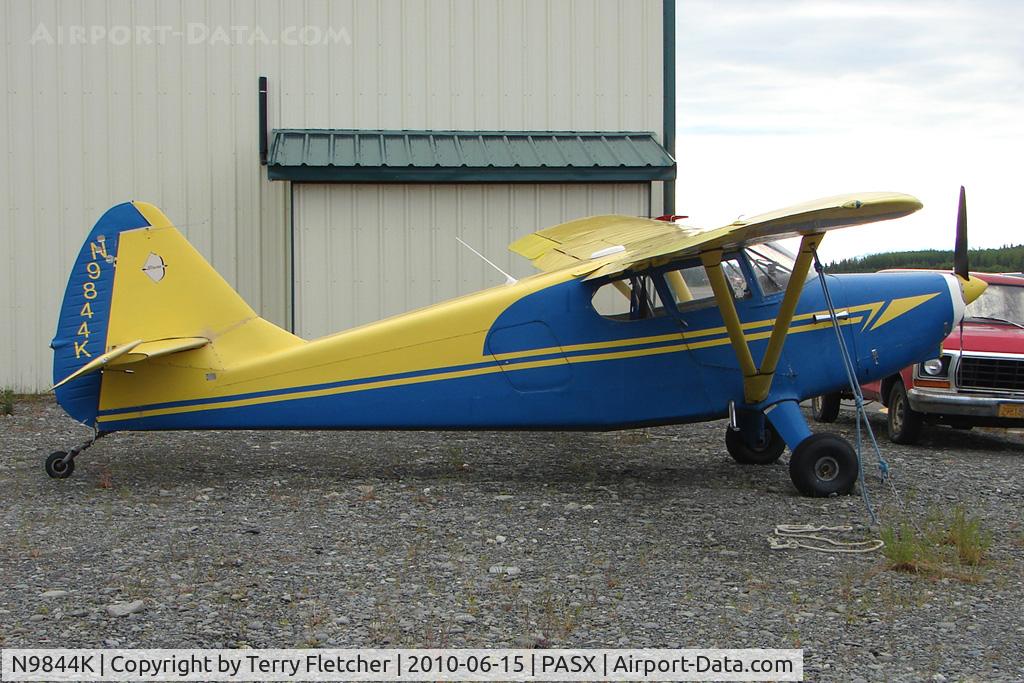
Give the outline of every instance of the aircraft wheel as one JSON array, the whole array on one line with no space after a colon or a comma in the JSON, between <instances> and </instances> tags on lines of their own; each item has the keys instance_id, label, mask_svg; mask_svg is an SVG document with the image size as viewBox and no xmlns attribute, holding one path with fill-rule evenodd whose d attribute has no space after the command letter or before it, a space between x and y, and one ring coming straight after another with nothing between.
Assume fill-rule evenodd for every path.
<instances>
[{"instance_id":1,"label":"aircraft wheel","mask_svg":"<svg viewBox=\"0 0 1024 683\"><path fill-rule=\"evenodd\" d=\"M51 478L62 479L70 477L74 470L74 460L62 461L68 453L61 451L57 451L48 456L45 462L45 468L46 472Z\"/></svg>"},{"instance_id":2,"label":"aircraft wheel","mask_svg":"<svg viewBox=\"0 0 1024 683\"><path fill-rule=\"evenodd\" d=\"M815 433L800 443L795 450L790 460L790 475L795 486L801 494L810 497L825 497L836 494L847 494L851 492L858 475L858 466L856 453L850 444L844 439L836 435L827 433Z\"/></svg>"},{"instance_id":3,"label":"aircraft wheel","mask_svg":"<svg viewBox=\"0 0 1024 683\"><path fill-rule=\"evenodd\" d=\"M765 433L762 442L753 447L747 443L740 431L727 428L726 433L726 444L728 452L739 464L771 464L777 461L785 449L786 445L784 441L771 424L772 423L765 421Z\"/></svg>"},{"instance_id":4,"label":"aircraft wheel","mask_svg":"<svg viewBox=\"0 0 1024 683\"><path fill-rule=\"evenodd\" d=\"M922 428L923 420L923 414L913 410L910 406L906 391L901 381L896 381L890 391L888 407L887 430L889 438L892 442L899 444L913 444L918 440Z\"/></svg>"},{"instance_id":5,"label":"aircraft wheel","mask_svg":"<svg viewBox=\"0 0 1024 683\"><path fill-rule=\"evenodd\" d=\"M812 399L812 414L816 422L823 423L831 423L835 421L839 415L841 402L841 396L839 392L834 392L817 396Z\"/></svg>"}]
</instances>

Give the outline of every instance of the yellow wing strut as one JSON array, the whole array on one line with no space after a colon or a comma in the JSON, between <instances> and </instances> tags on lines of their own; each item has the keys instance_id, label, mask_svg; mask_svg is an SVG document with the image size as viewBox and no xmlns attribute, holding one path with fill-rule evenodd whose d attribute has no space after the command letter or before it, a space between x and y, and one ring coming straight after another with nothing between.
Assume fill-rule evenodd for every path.
<instances>
[{"instance_id":1,"label":"yellow wing strut","mask_svg":"<svg viewBox=\"0 0 1024 683\"><path fill-rule=\"evenodd\" d=\"M814 252L824 236L823 232L803 235L797 258L774 324L760 367L756 367L736 309L732 292L721 269L722 250L713 250L701 253L701 259L708 276L744 380L744 395L746 403L758 403L767 398L787 334L794 315L801 291L808 275Z\"/></svg>"},{"instance_id":2,"label":"yellow wing strut","mask_svg":"<svg viewBox=\"0 0 1024 683\"><path fill-rule=\"evenodd\" d=\"M726 327L730 340L744 377L745 395L747 392L748 382L757 375L757 370L747 343L735 305L732 291L726 280L721 267L722 250L718 249L701 253L701 258Z\"/></svg>"}]
</instances>

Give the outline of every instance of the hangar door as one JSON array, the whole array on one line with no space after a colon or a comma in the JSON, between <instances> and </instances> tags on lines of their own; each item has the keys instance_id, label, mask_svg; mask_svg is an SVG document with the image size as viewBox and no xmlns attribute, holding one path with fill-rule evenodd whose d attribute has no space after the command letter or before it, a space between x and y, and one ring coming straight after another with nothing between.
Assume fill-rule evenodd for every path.
<instances>
[{"instance_id":1,"label":"hangar door","mask_svg":"<svg viewBox=\"0 0 1024 683\"><path fill-rule=\"evenodd\" d=\"M295 183L293 208L294 288L294 331L303 338L311 339L502 283L504 278L455 239L460 238L516 278L536 272L528 261L507 251L508 244L530 232L582 216L601 214L650 215L650 183L604 184L328 184Z\"/></svg>"}]
</instances>

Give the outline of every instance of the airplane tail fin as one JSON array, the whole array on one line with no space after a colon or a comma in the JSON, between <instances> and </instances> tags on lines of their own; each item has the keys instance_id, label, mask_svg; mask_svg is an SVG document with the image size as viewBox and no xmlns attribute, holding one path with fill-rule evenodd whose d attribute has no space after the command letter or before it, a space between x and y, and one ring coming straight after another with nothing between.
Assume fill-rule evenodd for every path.
<instances>
[{"instance_id":1,"label":"airplane tail fin","mask_svg":"<svg viewBox=\"0 0 1024 683\"><path fill-rule=\"evenodd\" d=\"M155 206L142 202L128 202L112 207L100 218L83 245L69 277L53 342L54 357L53 378L58 403L75 419L90 426L96 425L104 370L185 352L199 354L189 366L215 369L228 363L303 342L298 338L260 318ZM215 354L201 349L216 346Z\"/></svg>"}]
</instances>

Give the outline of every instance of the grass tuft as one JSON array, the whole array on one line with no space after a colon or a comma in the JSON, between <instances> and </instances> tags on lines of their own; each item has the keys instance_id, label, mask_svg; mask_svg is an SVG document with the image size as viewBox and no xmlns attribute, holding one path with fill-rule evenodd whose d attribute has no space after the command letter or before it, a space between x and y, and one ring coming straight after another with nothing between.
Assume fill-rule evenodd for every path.
<instances>
[{"instance_id":1,"label":"grass tuft","mask_svg":"<svg viewBox=\"0 0 1024 683\"><path fill-rule=\"evenodd\" d=\"M952 521L946 533L945 542L955 547L961 563L971 566L979 566L983 561L992 543L992 538L990 533L982 528L981 521L978 517L969 517L962 506L957 506L954 510Z\"/></svg>"},{"instance_id":2,"label":"grass tuft","mask_svg":"<svg viewBox=\"0 0 1024 683\"><path fill-rule=\"evenodd\" d=\"M889 563L889 568L899 571L914 573L919 573L930 565L932 558L927 545L913 527L905 522L898 527L887 527L881 530L881 537L884 543L883 552Z\"/></svg>"},{"instance_id":3,"label":"grass tuft","mask_svg":"<svg viewBox=\"0 0 1024 683\"><path fill-rule=\"evenodd\" d=\"M2 392L2 397L0 397L0 412L4 415L13 415L14 403L14 397L15 395L13 390L9 388L5 388Z\"/></svg>"},{"instance_id":4,"label":"grass tuft","mask_svg":"<svg viewBox=\"0 0 1024 683\"><path fill-rule=\"evenodd\" d=\"M983 526L980 518L968 515L963 506L956 506L950 516L936 511L926 518L924 529L916 528L905 522L895 526L889 526L882 529L883 551L889 569L939 578L952 578L966 582L976 582L980 578L976 569L983 564L992 542L991 535Z\"/></svg>"}]
</instances>

